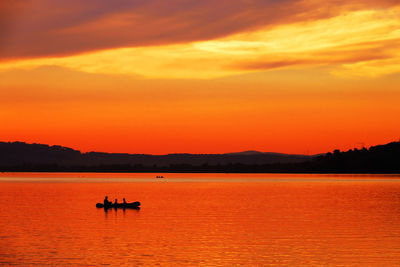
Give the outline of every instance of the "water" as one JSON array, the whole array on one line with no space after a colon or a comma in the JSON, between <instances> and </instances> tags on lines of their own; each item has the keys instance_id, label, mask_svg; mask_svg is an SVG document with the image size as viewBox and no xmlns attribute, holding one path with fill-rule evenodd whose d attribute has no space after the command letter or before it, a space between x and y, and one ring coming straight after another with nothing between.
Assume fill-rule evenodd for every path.
<instances>
[{"instance_id":1,"label":"water","mask_svg":"<svg viewBox=\"0 0 400 267\"><path fill-rule=\"evenodd\" d=\"M163 179L154 178L157 174L86 174L82 173L62 174L2 173L0 177L0 265L40 265L119 266L123 265L218 266L247 265L354 266L399 266L400 258L400 175L319 175L251 174L161 174L167 177ZM142 202L141 210L112 210L96 209L95 204L102 201L106 194L112 200L116 198Z\"/></svg>"}]
</instances>

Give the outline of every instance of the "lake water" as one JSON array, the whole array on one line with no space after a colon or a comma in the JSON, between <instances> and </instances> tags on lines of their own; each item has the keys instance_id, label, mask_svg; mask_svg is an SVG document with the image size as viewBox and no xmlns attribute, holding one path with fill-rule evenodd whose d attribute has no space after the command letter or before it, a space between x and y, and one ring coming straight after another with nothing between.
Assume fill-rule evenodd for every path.
<instances>
[{"instance_id":1,"label":"lake water","mask_svg":"<svg viewBox=\"0 0 400 267\"><path fill-rule=\"evenodd\" d=\"M38 265L119 266L123 265L218 266L244 265L249 266L271 265L324 266L400 266L400 175L390 175L226 174L96 174L74 173L2 173L0 177L0 265ZM106 194L112 200L125 198L129 201L139 201L143 204L140 210L106 210L96 208L95 204L102 201ZM165 179L156 179L155 175L164 175Z\"/></svg>"}]
</instances>

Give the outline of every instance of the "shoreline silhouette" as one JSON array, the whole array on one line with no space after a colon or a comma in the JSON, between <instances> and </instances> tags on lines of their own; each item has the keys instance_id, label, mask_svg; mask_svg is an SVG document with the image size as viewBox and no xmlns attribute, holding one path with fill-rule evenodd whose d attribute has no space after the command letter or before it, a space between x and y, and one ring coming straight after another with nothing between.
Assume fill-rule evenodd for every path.
<instances>
[{"instance_id":1,"label":"shoreline silhouette","mask_svg":"<svg viewBox=\"0 0 400 267\"><path fill-rule=\"evenodd\" d=\"M28 144L20 142L6 143L0 141L0 172L143 172L166 173L400 173L400 141L359 149L355 148L347 151L336 150L323 154L311 156L274 153L249 152L220 154L178 154L158 155L103 153L95 152L83 153L74 149L58 146L51 146L39 144Z\"/></svg>"}]
</instances>

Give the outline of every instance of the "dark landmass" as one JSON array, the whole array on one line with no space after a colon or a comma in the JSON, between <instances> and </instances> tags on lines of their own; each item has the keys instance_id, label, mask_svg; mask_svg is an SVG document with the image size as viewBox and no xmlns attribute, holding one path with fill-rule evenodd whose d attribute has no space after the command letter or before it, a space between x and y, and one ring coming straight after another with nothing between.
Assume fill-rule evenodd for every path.
<instances>
[{"instance_id":1,"label":"dark landmass","mask_svg":"<svg viewBox=\"0 0 400 267\"><path fill-rule=\"evenodd\" d=\"M240 173L400 173L400 141L361 149L354 149L343 152L336 150L330 153L312 156L250 151L236 153L216 154L177 154L159 155L137 154L106 153L96 152L83 153L74 149L58 146L51 146L40 144L28 144L20 142L0 142L0 171L53 172L201 172Z\"/></svg>"},{"instance_id":2,"label":"dark landmass","mask_svg":"<svg viewBox=\"0 0 400 267\"><path fill-rule=\"evenodd\" d=\"M187 153L160 155L111 153L95 152L81 153L80 151L65 147L59 146L52 146L41 144L29 144L21 142L0 142L0 168L10 167L23 168L45 166L56 166L64 168L85 168L94 169L107 166L115 169L117 165L125 168L135 166L137 167L142 166L148 168L161 167L163 168L175 165L190 165L194 166L213 165L241 164L250 165L259 165L277 163L290 163L301 162L310 159L311 156L252 151L248 151L235 153L217 154L185 154Z\"/></svg>"}]
</instances>

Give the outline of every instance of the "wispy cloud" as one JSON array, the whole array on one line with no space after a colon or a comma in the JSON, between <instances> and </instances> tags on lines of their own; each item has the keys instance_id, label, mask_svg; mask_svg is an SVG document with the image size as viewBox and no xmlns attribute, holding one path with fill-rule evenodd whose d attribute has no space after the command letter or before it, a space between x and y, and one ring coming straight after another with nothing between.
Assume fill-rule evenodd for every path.
<instances>
[{"instance_id":1,"label":"wispy cloud","mask_svg":"<svg viewBox=\"0 0 400 267\"><path fill-rule=\"evenodd\" d=\"M2 0L0 7L0 56L3 60L13 58L70 55L80 53L114 48L164 45L211 40L241 32L251 31L262 28L271 28L291 23L317 20L332 17L350 11L363 9L386 8L399 4L397 0L339 0L335 1L297 0L222 0L218 1L208 0L171 0L167 1L159 0L150 0L146 1L138 0L89 0L85 1L75 0L66 1L56 0L14 1L10 0Z\"/></svg>"},{"instance_id":2,"label":"wispy cloud","mask_svg":"<svg viewBox=\"0 0 400 267\"><path fill-rule=\"evenodd\" d=\"M81 71L93 73L139 75L149 78L213 78L250 72L292 67L311 67L323 65L332 67L332 73L338 74L342 76L358 76L362 75L374 77L399 71L397 64L400 59L400 8L395 7L388 9L354 11L330 18L281 25L271 28L267 26L258 30L239 33L225 37L212 40L177 44L110 49L84 54L62 57L54 57L19 60L0 64L0 69L21 68L33 68L45 65L59 66Z\"/></svg>"}]
</instances>

